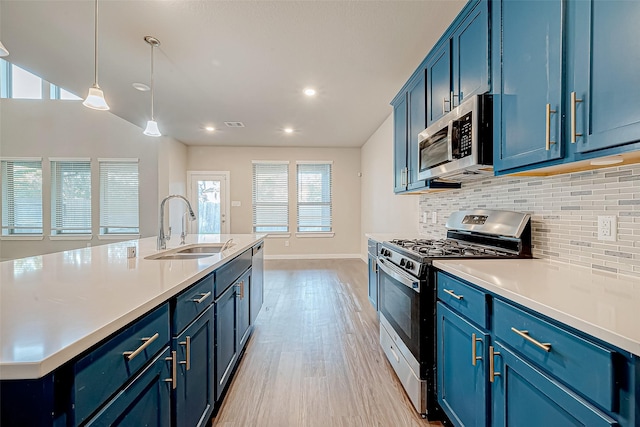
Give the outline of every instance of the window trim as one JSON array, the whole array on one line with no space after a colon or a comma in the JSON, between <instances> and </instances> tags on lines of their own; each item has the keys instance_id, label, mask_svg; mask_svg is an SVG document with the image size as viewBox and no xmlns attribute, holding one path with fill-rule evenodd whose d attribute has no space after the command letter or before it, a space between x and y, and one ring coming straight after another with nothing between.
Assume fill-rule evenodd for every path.
<instances>
[{"instance_id":1,"label":"window trim","mask_svg":"<svg viewBox=\"0 0 640 427\"><path fill-rule=\"evenodd\" d=\"M93 179L93 166L90 157L48 157L50 178L49 184L50 200L51 221L49 235L50 240L91 240L93 233L93 209L94 205L93 200L93 190L94 186ZM89 233L81 232L74 233L73 231L61 232L54 227L55 215L54 216L55 203L53 193L54 189L53 168L53 163L64 163L77 162L89 163L90 182L89 191L90 198L89 199L90 212L89 217Z\"/></svg>"},{"instance_id":2,"label":"window trim","mask_svg":"<svg viewBox=\"0 0 640 427\"><path fill-rule=\"evenodd\" d=\"M44 178L43 157L14 157L2 156L0 159L0 164L3 162L40 162L41 186L40 190L41 224L39 233L8 234L4 235L4 225L0 222L0 240L44 240L44 184L45 176ZM2 212L0 212L1 217L4 212L5 207L3 202L2 207ZM1 190L2 197L4 200L4 194ZM3 181L2 188L4 188L4 179Z\"/></svg>"},{"instance_id":3,"label":"window trim","mask_svg":"<svg viewBox=\"0 0 640 427\"><path fill-rule=\"evenodd\" d=\"M300 160L296 162L296 231L295 236L303 238L322 237L320 238L334 237L335 233L333 221L333 160ZM313 205L324 206L329 206L330 210L330 229L327 231L300 231L300 209L301 203L299 198L300 194L299 165L329 165L329 195L330 199L328 203L315 203L303 202L303 206Z\"/></svg>"},{"instance_id":4,"label":"window trim","mask_svg":"<svg viewBox=\"0 0 640 427\"><path fill-rule=\"evenodd\" d=\"M290 213L290 179L291 179L289 167L291 161L285 160L252 160L252 233L263 233L274 237L278 236L279 238L291 236ZM270 165L286 165L286 189L287 199L286 203L281 204L286 207L286 230L274 231L256 230L257 226L255 222L256 218L255 186L255 171L254 166L259 164ZM260 227L270 227L267 225L260 225Z\"/></svg>"}]
</instances>

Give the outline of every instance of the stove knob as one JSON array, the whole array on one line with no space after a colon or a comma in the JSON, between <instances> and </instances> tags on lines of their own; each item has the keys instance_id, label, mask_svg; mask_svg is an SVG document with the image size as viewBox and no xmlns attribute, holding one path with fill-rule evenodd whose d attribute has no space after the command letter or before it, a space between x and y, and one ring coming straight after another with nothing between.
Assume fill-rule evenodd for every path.
<instances>
[{"instance_id":1,"label":"stove knob","mask_svg":"<svg viewBox=\"0 0 640 427\"><path fill-rule=\"evenodd\" d=\"M406 261L405 259L401 259L400 264L400 266L405 266Z\"/></svg>"},{"instance_id":2,"label":"stove knob","mask_svg":"<svg viewBox=\"0 0 640 427\"><path fill-rule=\"evenodd\" d=\"M414 265L413 262L409 261L407 261L405 267L408 269L413 269Z\"/></svg>"}]
</instances>

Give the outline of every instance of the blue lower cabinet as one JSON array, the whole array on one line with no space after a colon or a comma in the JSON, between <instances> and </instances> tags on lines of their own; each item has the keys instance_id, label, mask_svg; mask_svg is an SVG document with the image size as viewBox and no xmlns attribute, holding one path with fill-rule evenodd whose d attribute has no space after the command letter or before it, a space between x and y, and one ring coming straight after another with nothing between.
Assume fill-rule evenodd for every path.
<instances>
[{"instance_id":1,"label":"blue lower cabinet","mask_svg":"<svg viewBox=\"0 0 640 427\"><path fill-rule=\"evenodd\" d=\"M238 320L237 324L238 330L237 334L238 344L238 348L243 349L252 331L250 317L250 300L251 274L252 270L249 269L237 280L235 285L238 293L236 295L238 307L237 311L238 315Z\"/></svg>"},{"instance_id":2,"label":"blue lower cabinet","mask_svg":"<svg viewBox=\"0 0 640 427\"><path fill-rule=\"evenodd\" d=\"M498 343L494 343L494 347L490 348L488 357L493 358L493 370L489 372L490 381L493 378L492 393L493 410L492 415L492 426L499 427L580 426L596 427L619 425L616 421L602 413L571 391Z\"/></svg>"},{"instance_id":3,"label":"blue lower cabinet","mask_svg":"<svg viewBox=\"0 0 640 427\"><path fill-rule=\"evenodd\" d=\"M174 425L188 427L205 425L212 413L215 400L214 373L214 326L213 307L211 306L206 310L180 335L173 339L173 347L176 351L177 359L177 382L175 390L175 400Z\"/></svg>"},{"instance_id":4,"label":"blue lower cabinet","mask_svg":"<svg viewBox=\"0 0 640 427\"><path fill-rule=\"evenodd\" d=\"M488 384L486 375L488 361L486 357L488 353L489 335L441 303L437 303L437 325L438 347L437 353L438 399L439 403L447 415L456 426L483 426L487 425L489 403L488 398Z\"/></svg>"},{"instance_id":5,"label":"blue lower cabinet","mask_svg":"<svg viewBox=\"0 0 640 427\"><path fill-rule=\"evenodd\" d=\"M238 357L238 342L237 338L238 324L238 320L236 298L236 286L233 285L228 287L220 297L215 302L215 352L216 360L215 364L216 380L216 402L220 399L225 387L229 380Z\"/></svg>"},{"instance_id":6,"label":"blue lower cabinet","mask_svg":"<svg viewBox=\"0 0 640 427\"><path fill-rule=\"evenodd\" d=\"M171 423L171 397L172 385L176 378L172 376L173 361L171 350L167 347L160 355L129 384L112 399L92 418L84 425L89 426L128 426L169 427Z\"/></svg>"}]
</instances>

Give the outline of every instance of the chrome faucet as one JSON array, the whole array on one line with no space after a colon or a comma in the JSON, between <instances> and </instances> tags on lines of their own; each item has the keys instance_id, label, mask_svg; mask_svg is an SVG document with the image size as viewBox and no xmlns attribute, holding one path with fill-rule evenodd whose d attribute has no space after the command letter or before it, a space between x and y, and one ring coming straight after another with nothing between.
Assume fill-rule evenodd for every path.
<instances>
[{"instance_id":1,"label":"chrome faucet","mask_svg":"<svg viewBox=\"0 0 640 427\"><path fill-rule=\"evenodd\" d=\"M190 218L191 222L192 221L196 220L196 217L191 206L189 201L185 197L181 195L169 195L162 200L160 204L159 221L159 232L157 240L157 250L166 249L166 241L170 239L170 234L167 236L165 236L164 227L164 205L169 199L176 198L182 199L187 205ZM186 238L186 231L185 233L184 233Z\"/></svg>"},{"instance_id":2,"label":"chrome faucet","mask_svg":"<svg viewBox=\"0 0 640 427\"><path fill-rule=\"evenodd\" d=\"M225 250L229 248L233 242L233 238L229 238L223 245L220 251L221 253Z\"/></svg>"}]
</instances>

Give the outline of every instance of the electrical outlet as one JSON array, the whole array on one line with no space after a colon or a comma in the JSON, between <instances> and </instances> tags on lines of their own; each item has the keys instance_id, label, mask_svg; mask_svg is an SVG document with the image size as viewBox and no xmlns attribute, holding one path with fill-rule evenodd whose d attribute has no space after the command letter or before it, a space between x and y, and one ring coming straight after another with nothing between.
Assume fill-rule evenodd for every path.
<instances>
[{"instance_id":1,"label":"electrical outlet","mask_svg":"<svg viewBox=\"0 0 640 427\"><path fill-rule=\"evenodd\" d=\"M285 240L284 242L284 246L287 247L289 246L289 240Z\"/></svg>"},{"instance_id":2,"label":"electrical outlet","mask_svg":"<svg viewBox=\"0 0 640 427\"><path fill-rule=\"evenodd\" d=\"M616 241L617 235L617 216L598 216L597 220L598 230L598 240L607 241Z\"/></svg>"},{"instance_id":3,"label":"electrical outlet","mask_svg":"<svg viewBox=\"0 0 640 427\"><path fill-rule=\"evenodd\" d=\"M436 224L438 219L438 216L437 211L433 211L432 214L432 224Z\"/></svg>"},{"instance_id":4,"label":"electrical outlet","mask_svg":"<svg viewBox=\"0 0 640 427\"><path fill-rule=\"evenodd\" d=\"M134 246L130 246L128 247L127 248L127 258L135 258L136 256L136 247Z\"/></svg>"},{"instance_id":5,"label":"electrical outlet","mask_svg":"<svg viewBox=\"0 0 640 427\"><path fill-rule=\"evenodd\" d=\"M427 218L428 216L427 217L427 212L423 212L423 216L422 221L423 223L427 223L427 219L428 220Z\"/></svg>"}]
</instances>

